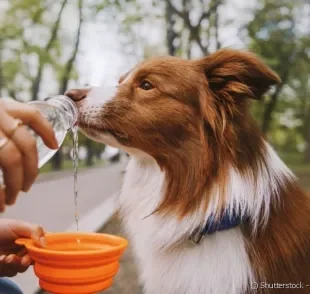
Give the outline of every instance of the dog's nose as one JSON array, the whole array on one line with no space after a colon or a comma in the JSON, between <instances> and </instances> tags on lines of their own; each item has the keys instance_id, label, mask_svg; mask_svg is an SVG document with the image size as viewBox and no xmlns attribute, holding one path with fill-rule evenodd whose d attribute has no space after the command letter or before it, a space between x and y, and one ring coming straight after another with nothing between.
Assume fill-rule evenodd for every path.
<instances>
[{"instance_id":1,"label":"dog's nose","mask_svg":"<svg viewBox=\"0 0 310 294\"><path fill-rule=\"evenodd\" d=\"M85 89L71 89L67 91L66 91L64 95L68 96L70 98L74 101L77 102L82 100L86 98L88 93L91 90L89 89L83 88Z\"/></svg>"}]
</instances>

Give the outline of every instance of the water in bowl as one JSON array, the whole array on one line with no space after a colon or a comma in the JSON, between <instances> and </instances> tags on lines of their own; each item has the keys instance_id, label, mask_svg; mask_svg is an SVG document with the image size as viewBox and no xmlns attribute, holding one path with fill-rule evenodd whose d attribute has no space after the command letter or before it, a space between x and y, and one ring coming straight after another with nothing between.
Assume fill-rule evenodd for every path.
<instances>
[{"instance_id":1,"label":"water in bowl","mask_svg":"<svg viewBox=\"0 0 310 294\"><path fill-rule=\"evenodd\" d=\"M88 251L108 250L112 248L114 248L113 247L106 244L94 243L82 242L78 243L73 240L68 240L70 241L65 241L60 243L58 242L48 244L47 248L48 250L57 251L75 252Z\"/></svg>"}]
</instances>

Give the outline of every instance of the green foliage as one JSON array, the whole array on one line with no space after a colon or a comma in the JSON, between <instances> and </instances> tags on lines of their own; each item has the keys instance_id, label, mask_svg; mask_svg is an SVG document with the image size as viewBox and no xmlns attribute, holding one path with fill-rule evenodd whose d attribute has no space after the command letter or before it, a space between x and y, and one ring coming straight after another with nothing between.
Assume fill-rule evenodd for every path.
<instances>
[{"instance_id":1,"label":"green foliage","mask_svg":"<svg viewBox=\"0 0 310 294\"><path fill-rule=\"evenodd\" d=\"M258 54L281 76L286 86L281 89L276 106L271 115L271 122L268 136L273 144L283 153L297 154L302 162L302 152L297 152L298 146L310 142L308 129L310 125L310 28L306 25L308 18L306 6L308 2L301 0L292 1L286 0L258 0L254 9L250 12L252 19L244 28L247 38L244 42L246 47ZM61 26L57 30L55 39L47 49L47 45L58 16L59 9L63 1L45 0L9 0L7 10L3 12L0 22L0 95L13 95L17 98L24 97L25 92L29 97L40 65L44 69L46 65L53 70L53 78L60 84L67 75L70 81L78 81L79 73L75 65L70 73L66 73L67 54L73 51L74 39L71 34L65 34ZM167 49L165 31L161 42L157 44L149 42L149 35L143 36L139 33L145 25L151 26L158 23L168 24L166 5L169 1L174 6L173 19L177 20L173 28L180 45L175 45L175 55L191 58L192 48L204 52L211 52L221 45L218 38L217 30L224 30L226 26L235 26L234 21L222 15L225 10L214 8L217 3L224 7L229 1L214 0L208 1L178 1L172 0L158 1L154 0L150 1L138 0L92 0L84 1L83 16L85 22L100 22L103 16L106 23L119 23L117 38L124 44L123 48L131 48L131 53L144 52L144 57L149 57ZM251 110L256 120L261 124L267 106L272 99L273 89L263 102L253 102ZM92 149L96 153L100 153L105 147L92 142L81 134L80 144ZM191 18L208 15L199 25ZM79 1L68 0L68 5L78 7ZM64 144L71 147L71 141L68 136ZM56 84L54 93L59 92L59 85ZM142 43L143 49L136 50Z\"/></svg>"},{"instance_id":2,"label":"green foliage","mask_svg":"<svg viewBox=\"0 0 310 294\"><path fill-rule=\"evenodd\" d=\"M288 0L282 1L277 1L263 0L259 2L263 4L262 8L258 9L254 12L254 19L247 25L248 34L251 39L251 41L248 47L263 57L270 66L283 77L289 66L297 64L299 59L303 59L304 51L302 40L303 37L297 29L297 21L303 7L300 0L293 2Z\"/></svg>"},{"instance_id":3,"label":"green foliage","mask_svg":"<svg viewBox=\"0 0 310 294\"><path fill-rule=\"evenodd\" d=\"M0 21L0 80L1 84L0 91L0 95L10 95L17 99L26 93L29 98L32 96L31 92L41 66L43 74L47 64L53 70L54 76L59 83L69 74L69 80L78 81L79 73L74 64L70 73L66 72L66 65L68 58L65 52L72 52L74 44L71 37L69 41L62 32L62 27L56 27L57 19L62 17L60 7L60 1L46 0L9 0L8 7ZM105 146L94 143L90 144L84 136L80 134L80 145L86 145L93 149L97 153L103 150ZM117 1L101 1L101 6L97 6L97 10L103 9L105 5L118 2ZM63 146L73 146L69 135L67 136ZM56 30L55 38L48 46L53 30ZM70 2L71 5L81 5L82 1ZM59 92L59 86L55 86L54 93ZM55 11L56 13L51 14L51 11Z\"/></svg>"},{"instance_id":4,"label":"green foliage","mask_svg":"<svg viewBox=\"0 0 310 294\"><path fill-rule=\"evenodd\" d=\"M40 170L40 174L51 172L53 171L53 169L51 163L52 162L47 162ZM73 166L72 160L66 159L65 159L63 163L63 165L62 169L65 170L72 170ZM102 160L96 160L94 167L103 167L105 164L106 163ZM88 167L85 162L86 161L80 161L79 164L79 171L80 171Z\"/></svg>"},{"instance_id":5,"label":"green foliage","mask_svg":"<svg viewBox=\"0 0 310 294\"><path fill-rule=\"evenodd\" d=\"M53 20L49 17L47 17L48 9L55 5L52 1L44 0L40 1L32 0L15 1L9 1L9 7L5 12L4 17L0 22L0 50L2 73L2 93L7 89L15 89L14 92L18 98L19 93L26 91L30 92L31 86L35 76L29 73L33 71L33 64L27 60L34 60L35 55L41 64L49 64L57 70L61 66L60 59L63 50L61 40L56 40L50 50L45 50L45 46L38 40L37 29L50 31ZM31 83L25 83L21 87L20 82L20 77ZM34 36L29 38L30 35Z\"/></svg>"},{"instance_id":6,"label":"green foliage","mask_svg":"<svg viewBox=\"0 0 310 294\"><path fill-rule=\"evenodd\" d=\"M306 116L308 118L310 98L310 87L309 83L310 71L309 67L310 57L310 28L305 27L307 16L305 13L305 2L300 0L294 1L285 0L283 1L261 0L253 12L253 20L246 26L246 30L250 39L248 46L251 50L263 57L268 65L278 73L285 85L279 95L277 104L272 116L271 126L268 134L271 139L279 149L296 150L297 145L308 140L303 133L302 128L306 127ZM270 96L267 96L262 107L256 104L253 108L254 115L260 122L263 119L264 109L270 100ZM293 114L286 123L292 126L290 127L283 125L283 118L289 109ZM299 119L301 120L301 124L293 124Z\"/></svg>"}]
</instances>

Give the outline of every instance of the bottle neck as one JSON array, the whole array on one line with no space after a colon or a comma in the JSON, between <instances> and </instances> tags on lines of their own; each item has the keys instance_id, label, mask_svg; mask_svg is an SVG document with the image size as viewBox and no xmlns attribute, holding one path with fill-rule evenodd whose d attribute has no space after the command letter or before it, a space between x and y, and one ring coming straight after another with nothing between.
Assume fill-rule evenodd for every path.
<instances>
[{"instance_id":1,"label":"bottle neck","mask_svg":"<svg viewBox=\"0 0 310 294\"><path fill-rule=\"evenodd\" d=\"M69 97L62 95L56 95L58 96L53 96L53 97L46 101L46 103L50 105L58 108L62 110L68 119L69 127L70 130L77 122L78 120L78 110L76 105Z\"/></svg>"}]
</instances>

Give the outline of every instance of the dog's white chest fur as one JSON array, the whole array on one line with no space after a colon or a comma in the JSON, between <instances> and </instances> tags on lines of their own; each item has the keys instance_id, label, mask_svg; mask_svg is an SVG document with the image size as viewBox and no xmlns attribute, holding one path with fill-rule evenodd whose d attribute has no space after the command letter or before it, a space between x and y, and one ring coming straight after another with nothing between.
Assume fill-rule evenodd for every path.
<instances>
[{"instance_id":1,"label":"dog's white chest fur","mask_svg":"<svg viewBox=\"0 0 310 294\"><path fill-rule=\"evenodd\" d=\"M244 240L239 228L229 230L208 236L198 245L194 245L187 241L172 250L167 250L168 247L193 230L203 220L194 215L179 222L174 216L163 218L157 215L150 215L163 197L162 192L165 176L156 163L150 159L145 161L132 158L128 165L120 198L120 205L123 216L123 224L130 238L130 245L133 249L139 268L140 279L144 287L145 293L150 294L241 294L253 279L252 271L245 248Z\"/></svg>"}]
</instances>

